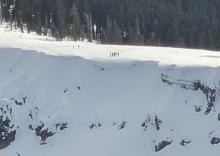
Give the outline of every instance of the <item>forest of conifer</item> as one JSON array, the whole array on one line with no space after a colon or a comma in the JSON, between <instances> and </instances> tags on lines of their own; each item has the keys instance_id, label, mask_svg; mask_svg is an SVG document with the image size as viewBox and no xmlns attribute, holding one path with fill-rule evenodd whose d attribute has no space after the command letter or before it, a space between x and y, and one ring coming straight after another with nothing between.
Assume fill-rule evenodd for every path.
<instances>
[{"instance_id":1,"label":"forest of conifer","mask_svg":"<svg viewBox=\"0 0 220 156\"><path fill-rule=\"evenodd\" d=\"M57 40L61 40L66 37L75 40L82 40L87 39L90 41L95 40L105 44L127 44L142 45L165 46L195 48L216 49L220 48L220 0L0 0L0 22L5 21L18 28L24 31L24 28L29 31L34 31L40 34L54 36Z\"/></svg>"}]
</instances>

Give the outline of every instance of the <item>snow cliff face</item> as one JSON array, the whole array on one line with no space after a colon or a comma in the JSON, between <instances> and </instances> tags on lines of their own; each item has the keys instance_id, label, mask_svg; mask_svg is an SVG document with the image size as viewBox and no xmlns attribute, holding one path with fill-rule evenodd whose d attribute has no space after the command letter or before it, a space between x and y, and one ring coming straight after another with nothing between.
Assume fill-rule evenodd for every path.
<instances>
[{"instance_id":1,"label":"snow cliff face","mask_svg":"<svg viewBox=\"0 0 220 156\"><path fill-rule=\"evenodd\" d=\"M72 42L68 41L54 42L51 38L47 38L33 34L22 34L18 32L8 31L1 24L0 29L0 154L6 156L27 156L31 155L60 156L64 154L68 156L76 155L81 156L93 155L108 156L158 155L165 156L206 155L217 156L220 152L220 110L219 106L220 86L220 68L219 53L200 50L191 50L171 48L104 45L99 45L81 42Z\"/></svg>"},{"instance_id":2,"label":"snow cliff face","mask_svg":"<svg viewBox=\"0 0 220 156\"><path fill-rule=\"evenodd\" d=\"M48 156L74 155L81 156L93 155L102 156L132 156L136 155L141 156L149 155L174 156L196 155L205 156L218 156L220 152L220 103L219 99L220 93L220 68L202 67L179 67L172 65L163 66L154 61L100 61L94 61L72 56L53 56L26 50L7 48L0 48L0 155L9 156L17 155L26 156L37 156L41 155Z\"/></svg>"}]
</instances>

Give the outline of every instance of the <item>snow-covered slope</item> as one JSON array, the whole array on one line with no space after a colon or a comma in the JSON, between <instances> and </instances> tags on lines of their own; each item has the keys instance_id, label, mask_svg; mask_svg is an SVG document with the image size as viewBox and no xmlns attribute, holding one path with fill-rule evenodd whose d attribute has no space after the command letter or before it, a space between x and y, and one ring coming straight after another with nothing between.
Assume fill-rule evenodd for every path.
<instances>
[{"instance_id":1,"label":"snow-covered slope","mask_svg":"<svg viewBox=\"0 0 220 156\"><path fill-rule=\"evenodd\" d=\"M0 147L0 155L9 156L19 155L24 156L63 156L85 156L90 155L95 156L178 156L194 155L207 156L218 156L220 152L220 122L218 118L220 111L220 76L219 59L220 53L207 51L149 47L109 46L81 43L45 41L44 37L24 34L19 38L20 32L6 32L0 29ZM110 53L119 53L120 57L109 57Z\"/></svg>"},{"instance_id":2,"label":"snow-covered slope","mask_svg":"<svg viewBox=\"0 0 220 156\"><path fill-rule=\"evenodd\" d=\"M116 59L115 57L110 57L111 53L119 53L119 57L117 59L124 60L131 60L154 61L158 61L160 64L165 65L175 64L179 66L199 66L220 67L220 53L218 52L203 50L184 49L178 48L150 47L138 46L129 46L109 45L105 45L93 44L85 42L76 42L68 41L56 42L53 38L47 37L39 36L34 33L27 34L25 33L22 34L18 31L10 31L4 27L5 25L0 26L0 47L6 47L19 48L29 50L35 50L39 52L43 52L50 55L63 56L80 56L86 59L101 60L109 60L111 61Z\"/></svg>"}]
</instances>

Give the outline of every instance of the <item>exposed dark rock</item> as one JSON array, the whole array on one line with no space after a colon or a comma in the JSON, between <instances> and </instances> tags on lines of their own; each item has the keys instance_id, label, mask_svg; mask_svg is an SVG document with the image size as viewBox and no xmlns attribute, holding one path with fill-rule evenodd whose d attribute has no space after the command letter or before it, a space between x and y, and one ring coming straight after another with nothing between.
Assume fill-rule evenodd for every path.
<instances>
[{"instance_id":1,"label":"exposed dark rock","mask_svg":"<svg viewBox=\"0 0 220 156\"><path fill-rule=\"evenodd\" d=\"M39 110L39 108L38 107L34 107L34 109L32 109L28 115L32 120L33 118L33 117L37 115Z\"/></svg>"},{"instance_id":2,"label":"exposed dark rock","mask_svg":"<svg viewBox=\"0 0 220 156\"><path fill-rule=\"evenodd\" d=\"M201 112L202 108L198 106L195 106L195 111L197 112Z\"/></svg>"},{"instance_id":3,"label":"exposed dark rock","mask_svg":"<svg viewBox=\"0 0 220 156\"><path fill-rule=\"evenodd\" d=\"M67 128L68 123L64 123L60 126L60 130L63 130Z\"/></svg>"},{"instance_id":4,"label":"exposed dark rock","mask_svg":"<svg viewBox=\"0 0 220 156\"><path fill-rule=\"evenodd\" d=\"M31 124L27 127L31 130L34 130L33 124L32 126Z\"/></svg>"},{"instance_id":5,"label":"exposed dark rock","mask_svg":"<svg viewBox=\"0 0 220 156\"><path fill-rule=\"evenodd\" d=\"M68 89L66 89L65 88L64 93L66 93L70 90Z\"/></svg>"},{"instance_id":6,"label":"exposed dark rock","mask_svg":"<svg viewBox=\"0 0 220 156\"><path fill-rule=\"evenodd\" d=\"M35 128L35 133L37 137L38 135L41 139L41 143L42 145L47 143L46 142L47 138L48 138L54 135L55 133L51 131L48 130L48 128L44 129L43 130L44 126L44 125L41 121L41 125L40 125Z\"/></svg>"},{"instance_id":7,"label":"exposed dark rock","mask_svg":"<svg viewBox=\"0 0 220 156\"><path fill-rule=\"evenodd\" d=\"M40 134L41 140L42 141L41 144L46 144L46 139L49 137L53 136L55 133L50 131L49 132L47 128L46 130L42 130Z\"/></svg>"},{"instance_id":8,"label":"exposed dark rock","mask_svg":"<svg viewBox=\"0 0 220 156\"><path fill-rule=\"evenodd\" d=\"M21 154L17 152L16 151L17 156L21 156Z\"/></svg>"},{"instance_id":9,"label":"exposed dark rock","mask_svg":"<svg viewBox=\"0 0 220 156\"><path fill-rule=\"evenodd\" d=\"M4 148L5 148L11 144L11 142L15 141L16 131L16 130L9 132L7 130L3 129L0 128L0 150Z\"/></svg>"},{"instance_id":10,"label":"exposed dark rock","mask_svg":"<svg viewBox=\"0 0 220 156\"><path fill-rule=\"evenodd\" d=\"M25 105L27 98L27 97L22 97L23 102Z\"/></svg>"},{"instance_id":11,"label":"exposed dark rock","mask_svg":"<svg viewBox=\"0 0 220 156\"><path fill-rule=\"evenodd\" d=\"M212 138L210 143L213 145L218 144L220 143L220 138L216 137L214 137Z\"/></svg>"},{"instance_id":12,"label":"exposed dark rock","mask_svg":"<svg viewBox=\"0 0 220 156\"><path fill-rule=\"evenodd\" d=\"M99 127L101 127L102 125L99 121L97 125Z\"/></svg>"},{"instance_id":13,"label":"exposed dark rock","mask_svg":"<svg viewBox=\"0 0 220 156\"><path fill-rule=\"evenodd\" d=\"M89 125L89 128L92 129L96 127L101 127L102 126L101 122L96 122L98 123L93 123Z\"/></svg>"},{"instance_id":14,"label":"exposed dark rock","mask_svg":"<svg viewBox=\"0 0 220 156\"><path fill-rule=\"evenodd\" d=\"M167 146L171 144L172 142L173 141L164 140L162 141L157 145L155 145L155 152L158 152L165 148Z\"/></svg>"},{"instance_id":15,"label":"exposed dark rock","mask_svg":"<svg viewBox=\"0 0 220 156\"><path fill-rule=\"evenodd\" d=\"M189 144L193 141L190 140L186 140L182 139L180 143L180 145L185 146L188 144Z\"/></svg>"},{"instance_id":16,"label":"exposed dark rock","mask_svg":"<svg viewBox=\"0 0 220 156\"><path fill-rule=\"evenodd\" d=\"M169 85L177 85L184 89L189 90L198 91L198 90L202 91L202 93L206 96L207 106L205 113L207 116L210 113L213 108L215 104L216 98L216 89L213 89L208 86L206 86L199 81L200 80L194 81L178 80L173 80L171 79L167 76L163 74L161 74L161 78L163 83L165 83Z\"/></svg>"},{"instance_id":17,"label":"exposed dark rock","mask_svg":"<svg viewBox=\"0 0 220 156\"><path fill-rule=\"evenodd\" d=\"M220 114L218 114L218 121L220 121Z\"/></svg>"},{"instance_id":18,"label":"exposed dark rock","mask_svg":"<svg viewBox=\"0 0 220 156\"><path fill-rule=\"evenodd\" d=\"M95 125L97 124L91 123L93 124L89 125L89 128L92 129L97 126Z\"/></svg>"},{"instance_id":19,"label":"exposed dark rock","mask_svg":"<svg viewBox=\"0 0 220 156\"><path fill-rule=\"evenodd\" d=\"M61 130L61 131L67 128L68 123L66 122L62 122L64 123L61 122L59 123L57 123L55 124L56 130Z\"/></svg>"},{"instance_id":20,"label":"exposed dark rock","mask_svg":"<svg viewBox=\"0 0 220 156\"><path fill-rule=\"evenodd\" d=\"M15 104L21 106L23 105L23 103L16 100L15 99Z\"/></svg>"},{"instance_id":21,"label":"exposed dark rock","mask_svg":"<svg viewBox=\"0 0 220 156\"><path fill-rule=\"evenodd\" d=\"M48 138L53 136L57 133L64 130L65 129L69 127L67 127L68 123L66 122L60 122L50 125L51 129L49 129L49 128L45 126L44 122L40 121L40 124L36 125L31 124L29 125L29 129L34 131L36 136L39 136L41 140L41 145L47 144L46 141Z\"/></svg>"},{"instance_id":22,"label":"exposed dark rock","mask_svg":"<svg viewBox=\"0 0 220 156\"><path fill-rule=\"evenodd\" d=\"M155 116L155 122L156 130L159 131L160 129L160 125L162 122L160 119L159 120L157 116Z\"/></svg>"},{"instance_id":23,"label":"exposed dark rock","mask_svg":"<svg viewBox=\"0 0 220 156\"><path fill-rule=\"evenodd\" d=\"M20 106L24 105L27 101L27 98L29 97L22 97L20 102L18 99L17 101L14 97L14 100L15 104Z\"/></svg>"},{"instance_id":24,"label":"exposed dark rock","mask_svg":"<svg viewBox=\"0 0 220 156\"><path fill-rule=\"evenodd\" d=\"M35 130L35 134L38 136L40 136L41 130L43 129L44 125L42 122L41 125L36 127Z\"/></svg>"},{"instance_id":25,"label":"exposed dark rock","mask_svg":"<svg viewBox=\"0 0 220 156\"><path fill-rule=\"evenodd\" d=\"M159 116L155 115L154 117L151 117L149 114L146 119L141 125L142 128L144 128L144 130L148 130L146 129L151 126L152 127L153 127L158 131L159 131L161 127L160 126L162 122L162 120L157 117Z\"/></svg>"},{"instance_id":26,"label":"exposed dark rock","mask_svg":"<svg viewBox=\"0 0 220 156\"><path fill-rule=\"evenodd\" d=\"M6 104L1 107L0 108L0 112L1 116L0 117L0 150L7 147L8 146L15 140L16 132L16 130L14 130L14 125L11 120L10 117L11 119L12 113L12 108L8 107L10 106Z\"/></svg>"},{"instance_id":27,"label":"exposed dark rock","mask_svg":"<svg viewBox=\"0 0 220 156\"><path fill-rule=\"evenodd\" d=\"M29 114L29 116L32 120L33 117L32 110Z\"/></svg>"},{"instance_id":28,"label":"exposed dark rock","mask_svg":"<svg viewBox=\"0 0 220 156\"><path fill-rule=\"evenodd\" d=\"M128 123L126 121L122 121L122 123L118 126L120 130L121 129L122 129L126 127L126 123Z\"/></svg>"},{"instance_id":29,"label":"exposed dark rock","mask_svg":"<svg viewBox=\"0 0 220 156\"><path fill-rule=\"evenodd\" d=\"M11 129L15 126L10 124L11 121L10 121L7 117L4 121L1 115L0 120L0 149L7 147L12 142L15 140L16 131L15 130L11 131Z\"/></svg>"},{"instance_id":30,"label":"exposed dark rock","mask_svg":"<svg viewBox=\"0 0 220 156\"><path fill-rule=\"evenodd\" d=\"M146 122L144 122L140 125L142 126L140 127L147 128L147 126Z\"/></svg>"}]
</instances>

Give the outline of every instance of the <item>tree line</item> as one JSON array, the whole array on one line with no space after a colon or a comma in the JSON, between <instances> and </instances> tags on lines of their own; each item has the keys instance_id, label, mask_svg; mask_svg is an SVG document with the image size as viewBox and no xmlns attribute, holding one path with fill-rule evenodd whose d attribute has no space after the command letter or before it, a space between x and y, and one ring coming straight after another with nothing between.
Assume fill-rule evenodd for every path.
<instances>
[{"instance_id":1,"label":"tree line","mask_svg":"<svg viewBox=\"0 0 220 156\"><path fill-rule=\"evenodd\" d=\"M58 40L62 40L65 36L76 40L82 39L80 40L88 39L89 41L96 40L108 44L128 44L143 45L166 46L197 48L216 49L220 48L220 0L0 0L0 22L4 20L12 24L13 23L23 31L25 27L29 31L35 31L39 34L50 35L54 37Z\"/></svg>"}]
</instances>

